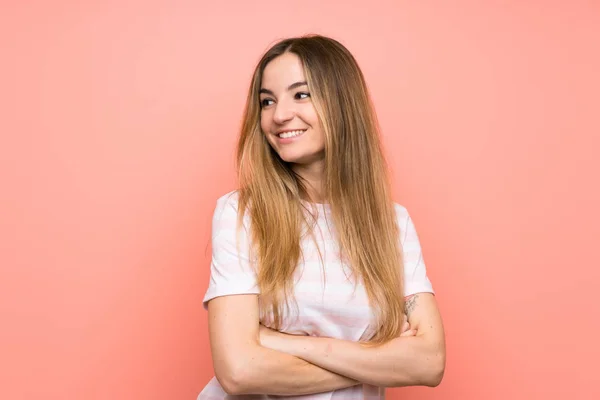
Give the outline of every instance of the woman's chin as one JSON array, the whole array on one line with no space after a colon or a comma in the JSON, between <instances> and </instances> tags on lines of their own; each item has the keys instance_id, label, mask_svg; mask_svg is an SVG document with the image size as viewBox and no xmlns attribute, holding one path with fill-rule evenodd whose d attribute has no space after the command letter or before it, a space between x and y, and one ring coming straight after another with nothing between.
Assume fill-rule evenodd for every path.
<instances>
[{"instance_id":1,"label":"woman's chin","mask_svg":"<svg viewBox=\"0 0 600 400\"><path fill-rule=\"evenodd\" d=\"M323 158L316 154L302 154L287 152L283 152L278 154L282 160L287 163L301 165L308 165L318 161Z\"/></svg>"},{"instance_id":2,"label":"woman's chin","mask_svg":"<svg viewBox=\"0 0 600 400\"><path fill-rule=\"evenodd\" d=\"M280 157L284 162L289 163L298 164L303 162L304 157L301 155L296 154L292 154L284 152L279 154Z\"/></svg>"}]
</instances>

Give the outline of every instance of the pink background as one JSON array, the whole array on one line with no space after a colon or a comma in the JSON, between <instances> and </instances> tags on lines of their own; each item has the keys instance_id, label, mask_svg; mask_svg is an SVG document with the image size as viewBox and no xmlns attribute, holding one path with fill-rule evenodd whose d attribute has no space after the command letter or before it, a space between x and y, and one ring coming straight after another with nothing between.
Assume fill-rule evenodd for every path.
<instances>
[{"instance_id":1,"label":"pink background","mask_svg":"<svg viewBox=\"0 0 600 400\"><path fill-rule=\"evenodd\" d=\"M599 172L600 2L590 1L410 1L143 1L3 1L0 7L0 183L0 322L0 399L144 399L193 399L212 375L205 313L200 306L208 278L210 220L217 197L234 188L233 151L251 72L261 53L278 38L316 31L340 39L356 56L366 75L379 115L394 177L395 199L408 208L415 221L446 325L448 346L447 376L438 388L390 389L389 399L591 399L599 399L600 313L597 296L600 266Z\"/></svg>"}]
</instances>

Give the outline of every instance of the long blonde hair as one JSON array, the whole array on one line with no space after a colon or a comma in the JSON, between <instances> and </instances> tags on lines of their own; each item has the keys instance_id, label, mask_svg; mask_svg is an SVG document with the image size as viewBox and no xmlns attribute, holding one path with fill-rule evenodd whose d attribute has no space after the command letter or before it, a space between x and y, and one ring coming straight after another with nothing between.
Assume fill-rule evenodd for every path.
<instances>
[{"instance_id":1,"label":"long blonde hair","mask_svg":"<svg viewBox=\"0 0 600 400\"><path fill-rule=\"evenodd\" d=\"M324 190L343 255L348 261L356 281L362 281L376 316L375 334L368 342L378 345L399 335L404 311L402 260L396 214L391 196L386 164L381 147L378 125L363 75L354 57L340 42L317 34L279 41L266 52L256 67L248 94L237 152L237 161L239 184L239 224L247 211L251 222L251 238L256 259L257 279L261 295L261 311L271 313L275 325L279 327L282 321L282 308L292 296L294 272L301 256L301 235L303 224L307 223L301 200L310 196L303 181L272 149L261 129L259 95L263 71L269 62L287 52L295 53L302 62L312 100L320 120L325 137L325 163Z\"/></svg>"}]
</instances>

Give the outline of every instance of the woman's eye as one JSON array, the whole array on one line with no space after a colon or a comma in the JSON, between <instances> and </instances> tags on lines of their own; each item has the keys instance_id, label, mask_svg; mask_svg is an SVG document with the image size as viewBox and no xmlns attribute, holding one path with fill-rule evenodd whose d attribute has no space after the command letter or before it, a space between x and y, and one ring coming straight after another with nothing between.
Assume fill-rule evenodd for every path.
<instances>
[{"instance_id":1,"label":"woman's eye","mask_svg":"<svg viewBox=\"0 0 600 400\"><path fill-rule=\"evenodd\" d=\"M295 94L296 99L304 99L310 97L310 94L306 92L299 92Z\"/></svg>"},{"instance_id":2,"label":"woman's eye","mask_svg":"<svg viewBox=\"0 0 600 400\"><path fill-rule=\"evenodd\" d=\"M262 99L260 102L260 106L263 107L265 107L271 105L273 102L273 100L269 99Z\"/></svg>"}]
</instances>

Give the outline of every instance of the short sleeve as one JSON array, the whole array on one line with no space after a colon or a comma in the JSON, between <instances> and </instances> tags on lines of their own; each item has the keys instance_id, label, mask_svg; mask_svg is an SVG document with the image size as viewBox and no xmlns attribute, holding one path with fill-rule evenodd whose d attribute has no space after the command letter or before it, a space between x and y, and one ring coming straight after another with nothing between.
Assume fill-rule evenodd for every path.
<instances>
[{"instance_id":1,"label":"short sleeve","mask_svg":"<svg viewBox=\"0 0 600 400\"><path fill-rule=\"evenodd\" d=\"M400 231L403 256L404 278L404 293L405 297L422 292L434 293L433 287L428 277L420 243L416 229L407 209L400 205L396 205L396 209Z\"/></svg>"},{"instance_id":2,"label":"short sleeve","mask_svg":"<svg viewBox=\"0 0 600 400\"><path fill-rule=\"evenodd\" d=\"M237 225L238 212L237 207L237 192L232 192L218 199L213 215L212 226L212 250L209 285L203 301L203 307L207 308L208 301L220 296L246 294L258 294L259 292L256 281L256 274L250 263L249 248L249 235L245 222L238 232Z\"/></svg>"}]
</instances>

